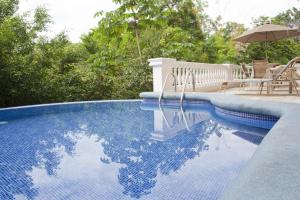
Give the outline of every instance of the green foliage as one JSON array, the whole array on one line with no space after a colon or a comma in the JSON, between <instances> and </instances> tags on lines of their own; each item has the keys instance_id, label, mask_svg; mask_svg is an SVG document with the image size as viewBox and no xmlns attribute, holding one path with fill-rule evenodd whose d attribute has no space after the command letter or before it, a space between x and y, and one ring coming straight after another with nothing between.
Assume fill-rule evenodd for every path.
<instances>
[{"instance_id":1,"label":"green foliage","mask_svg":"<svg viewBox=\"0 0 300 200\"><path fill-rule=\"evenodd\" d=\"M285 64L290 60L295 57L300 55L300 44L294 39L286 39L274 42L270 42L264 43L258 42L250 44L245 50L240 53L243 57L243 61L250 63L253 59L263 59L267 56L269 61L274 63Z\"/></svg>"},{"instance_id":2,"label":"green foliage","mask_svg":"<svg viewBox=\"0 0 300 200\"><path fill-rule=\"evenodd\" d=\"M188 32L178 27L174 28L170 27L163 31L162 32L162 33L159 46L160 44L161 53L162 57L170 57L179 59L184 60L193 60L192 56L194 55L193 51L195 50L196 46L193 42L194 41L192 35Z\"/></svg>"},{"instance_id":3,"label":"green foliage","mask_svg":"<svg viewBox=\"0 0 300 200\"><path fill-rule=\"evenodd\" d=\"M191 0L164 0L162 6L162 10L165 11L161 14L166 20L167 25L173 27L179 27L184 30L187 31L192 34L195 38L199 40L204 38L204 36L202 28L204 18L204 14L203 10L204 4L199 0L195 1Z\"/></svg>"},{"instance_id":4,"label":"green foliage","mask_svg":"<svg viewBox=\"0 0 300 200\"><path fill-rule=\"evenodd\" d=\"M236 63L237 56L238 52L236 50L234 46L234 42L231 40L227 40L222 36L220 34L216 34L214 35L209 37L205 44L204 50L205 54L206 52L207 58L206 62L211 63Z\"/></svg>"},{"instance_id":5,"label":"green foliage","mask_svg":"<svg viewBox=\"0 0 300 200\"><path fill-rule=\"evenodd\" d=\"M7 17L11 16L16 12L19 1L17 0L0 0L0 22L2 21Z\"/></svg>"},{"instance_id":6,"label":"green foliage","mask_svg":"<svg viewBox=\"0 0 300 200\"><path fill-rule=\"evenodd\" d=\"M292 7L294 8L288 9L288 10L277 15L276 17L272 18L272 23L288 25L289 26L294 26L299 27L300 23L300 9L295 8L297 7Z\"/></svg>"},{"instance_id":7,"label":"green foliage","mask_svg":"<svg viewBox=\"0 0 300 200\"><path fill-rule=\"evenodd\" d=\"M12 106L42 103L87 100L106 98L110 98L112 89L110 81L105 75L97 69L91 68L86 62L89 57L89 53L83 44L72 44L63 32L51 40L38 35L42 32L46 30L48 24L51 20L45 9L39 7L35 12L33 20L29 22L24 16L10 15L3 18L0 23L0 106Z\"/></svg>"},{"instance_id":8,"label":"green foliage","mask_svg":"<svg viewBox=\"0 0 300 200\"><path fill-rule=\"evenodd\" d=\"M236 44L232 39L245 31L244 25L233 22L221 23L221 17L214 20L210 19L204 12L205 3L199 0L113 0L119 5L116 10L105 13L101 11L94 15L99 18L99 25L83 36L80 43L71 43L64 31L52 39L42 36L51 21L46 9L40 7L35 10L32 20L29 20L27 15L17 15L18 0L0 0L0 107L56 102L110 99L138 98L139 92L152 90L152 78L151 69L147 63L148 58L161 57L169 57L187 61L215 63L230 63L249 62L253 59L264 58L266 49L263 43L254 43L250 45L242 46ZM269 43L267 48L270 61L283 63L300 54L300 46L298 38ZM261 17L253 22L260 25L268 21L279 24L299 26L299 9L293 8L273 18L267 17Z\"/></svg>"}]
</instances>

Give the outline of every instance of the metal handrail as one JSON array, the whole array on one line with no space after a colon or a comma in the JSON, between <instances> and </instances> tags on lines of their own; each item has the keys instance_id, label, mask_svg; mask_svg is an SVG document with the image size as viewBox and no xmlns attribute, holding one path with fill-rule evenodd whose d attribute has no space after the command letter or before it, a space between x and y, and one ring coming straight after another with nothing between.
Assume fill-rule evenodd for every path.
<instances>
[{"instance_id":1,"label":"metal handrail","mask_svg":"<svg viewBox=\"0 0 300 200\"><path fill-rule=\"evenodd\" d=\"M183 100L185 91L189 77L192 76L193 91L195 91L195 78L194 73L190 70L189 70L186 76L186 77L183 89L181 95L180 102L181 106L183 104Z\"/></svg>"},{"instance_id":2,"label":"metal handrail","mask_svg":"<svg viewBox=\"0 0 300 200\"><path fill-rule=\"evenodd\" d=\"M159 97L159 105L160 105L162 97L163 97L163 93L166 86L167 81L170 76L172 75L172 76L174 80L174 89L176 93L177 87L177 79L174 73L173 72L169 72L166 77L165 79L161 93Z\"/></svg>"}]
</instances>

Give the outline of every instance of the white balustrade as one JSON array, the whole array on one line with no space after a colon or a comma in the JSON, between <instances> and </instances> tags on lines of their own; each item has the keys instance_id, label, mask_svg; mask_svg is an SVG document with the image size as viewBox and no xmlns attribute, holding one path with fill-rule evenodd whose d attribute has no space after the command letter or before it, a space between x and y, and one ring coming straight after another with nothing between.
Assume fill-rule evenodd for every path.
<instances>
[{"instance_id":1,"label":"white balustrade","mask_svg":"<svg viewBox=\"0 0 300 200\"><path fill-rule=\"evenodd\" d=\"M196 91L210 91L219 90L223 82L229 82L233 80L246 78L240 66L231 64L213 64L201 63L178 61L176 59L166 58L155 58L153 59L149 59L149 64L153 69L153 92L161 92L165 78L169 73L173 72L177 80L177 87L180 91L184 87L185 81L188 71L192 71L194 78ZM164 90L167 91L174 91L175 85L175 80L170 78L167 83ZM192 91L193 86L192 83L192 76L190 76L187 83L186 91ZM251 67L249 70L250 74L252 73Z\"/></svg>"}]
</instances>

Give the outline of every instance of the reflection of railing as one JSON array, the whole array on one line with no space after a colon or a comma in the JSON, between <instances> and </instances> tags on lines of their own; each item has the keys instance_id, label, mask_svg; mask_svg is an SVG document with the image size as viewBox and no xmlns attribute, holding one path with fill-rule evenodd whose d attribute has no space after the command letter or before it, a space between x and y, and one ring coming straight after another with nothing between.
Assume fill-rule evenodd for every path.
<instances>
[{"instance_id":1,"label":"reflection of railing","mask_svg":"<svg viewBox=\"0 0 300 200\"><path fill-rule=\"evenodd\" d=\"M216 135L217 135L219 139L217 144L215 148L217 151L220 150L220 146L221 146L220 144L221 140L222 140L225 147L225 148L229 149L232 148L228 145L227 140L225 136L226 136L225 131L229 131L230 129L223 126L217 125L216 126L216 127L214 131ZM231 129L230 135L232 134L232 130Z\"/></svg>"},{"instance_id":2,"label":"reflection of railing","mask_svg":"<svg viewBox=\"0 0 300 200\"><path fill-rule=\"evenodd\" d=\"M183 108L181 104L180 109L180 113L182 116L182 118L187 130L190 131L191 131L190 126L189 128L189 124L187 120L186 113L185 113ZM167 118L165 114L162 106L160 105L162 104L159 104L159 108L161 112L163 118L168 128L172 128L174 127L170 125L170 123Z\"/></svg>"},{"instance_id":3,"label":"reflection of railing","mask_svg":"<svg viewBox=\"0 0 300 200\"><path fill-rule=\"evenodd\" d=\"M152 139L159 140L163 140L174 137L175 136L181 131L186 130L190 133L192 129L191 127L196 124L200 123L205 120L209 120L209 115L204 113L185 112L182 106L181 105L180 109L165 108L160 105L159 106L159 110L155 111L154 120L154 131L152 134Z\"/></svg>"},{"instance_id":4,"label":"reflection of railing","mask_svg":"<svg viewBox=\"0 0 300 200\"><path fill-rule=\"evenodd\" d=\"M180 108L181 114L182 112L183 120L184 122L187 130L190 131L192 130L190 128L188 122L186 118L186 115L183 109L183 107L181 104Z\"/></svg>"},{"instance_id":5,"label":"reflection of railing","mask_svg":"<svg viewBox=\"0 0 300 200\"><path fill-rule=\"evenodd\" d=\"M162 106L161 108L161 104L159 104L159 108L161 112L163 118L168 128L172 128L166 116L165 115L163 108Z\"/></svg>"},{"instance_id":6,"label":"reflection of railing","mask_svg":"<svg viewBox=\"0 0 300 200\"><path fill-rule=\"evenodd\" d=\"M161 114L164 126L160 129L153 132L151 137L153 140L162 141L170 139L181 133L186 130L188 133L192 132L194 127L205 121L209 123L211 126L208 131L215 134L212 135L217 136L217 140L215 144L215 150L220 150L221 146L221 141L226 149L230 149L231 148L227 141L226 135L231 135L235 131L221 125L210 120L210 117L204 113L198 112L185 112L184 108L181 105L180 109L176 109L164 108L160 106L159 110ZM156 118L154 123L160 123L161 118Z\"/></svg>"}]
</instances>

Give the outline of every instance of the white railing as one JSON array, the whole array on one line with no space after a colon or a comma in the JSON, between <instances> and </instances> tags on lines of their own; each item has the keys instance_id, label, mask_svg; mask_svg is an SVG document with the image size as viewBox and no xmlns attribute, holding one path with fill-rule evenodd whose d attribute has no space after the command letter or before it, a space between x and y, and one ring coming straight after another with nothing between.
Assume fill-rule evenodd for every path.
<instances>
[{"instance_id":1,"label":"white railing","mask_svg":"<svg viewBox=\"0 0 300 200\"><path fill-rule=\"evenodd\" d=\"M169 79L165 86L164 91L174 91L175 83L180 92L183 88L189 71L193 72L193 76L189 76L186 89L190 92L193 88L193 77L195 83L196 91L208 91L219 90L223 82L246 78L243 71L240 66L231 64L213 64L201 63L189 62L177 61L176 59L166 58L157 58L153 59L149 59L149 63L153 68L153 92L161 92L163 89L163 85L165 81L168 74L172 73L176 76L176 81ZM249 69L250 75L251 73L251 69Z\"/></svg>"}]
</instances>

